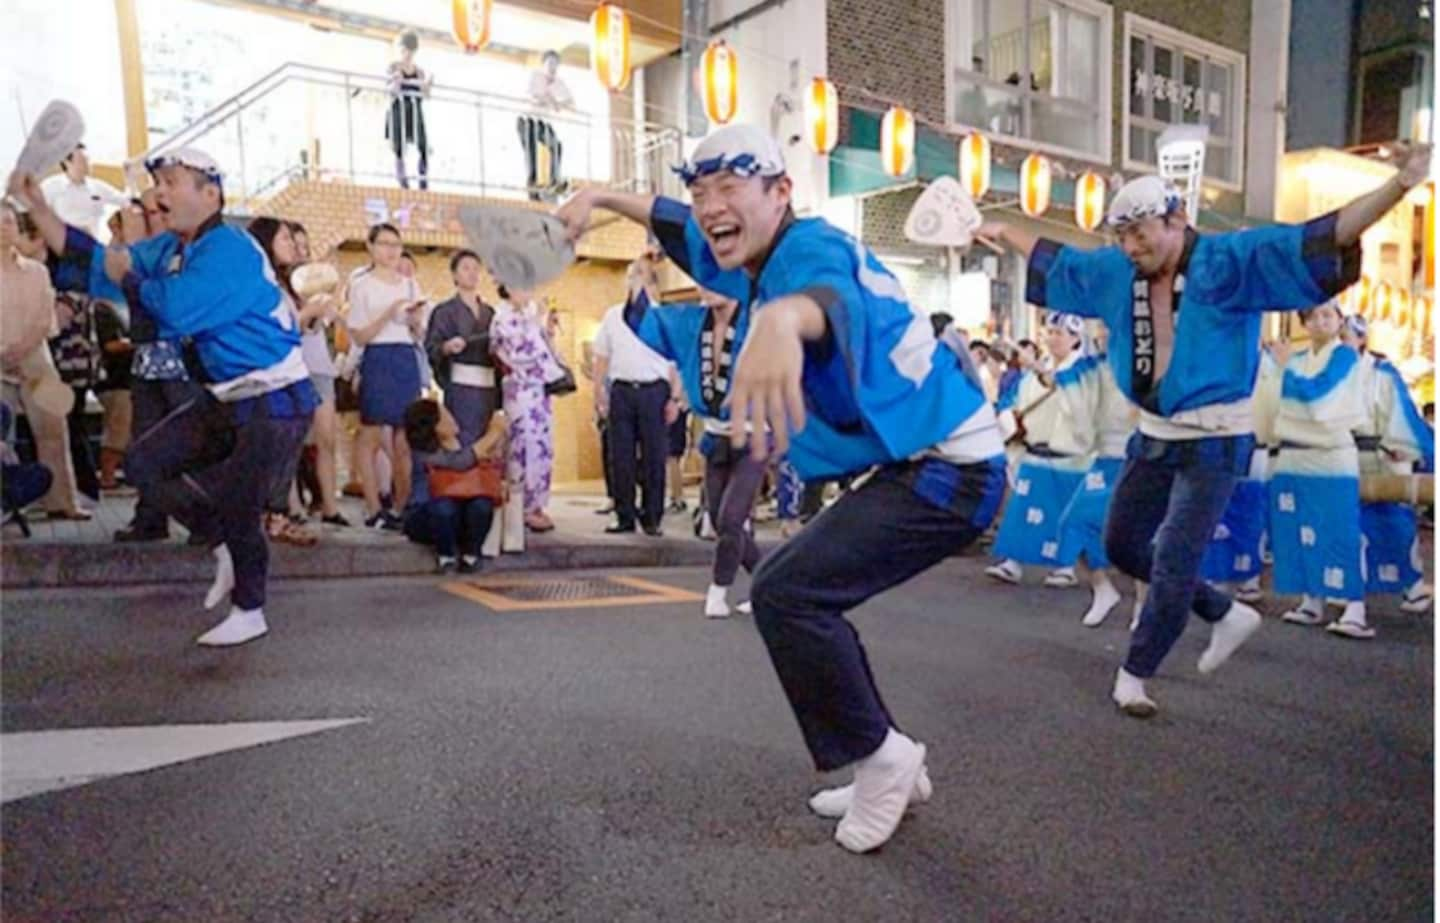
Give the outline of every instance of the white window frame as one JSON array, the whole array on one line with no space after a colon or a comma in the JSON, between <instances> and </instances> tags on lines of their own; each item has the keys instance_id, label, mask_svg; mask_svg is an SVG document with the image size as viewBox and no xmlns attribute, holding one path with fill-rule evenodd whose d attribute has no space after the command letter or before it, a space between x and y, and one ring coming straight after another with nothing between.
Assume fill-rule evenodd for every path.
<instances>
[{"instance_id":1,"label":"white window frame","mask_svg":"<svg viewBox=\"0 0 1440 923\"><path fill-rule=\"evenodd\" d=\"M1122 56L1124 81L1121 110L1121 132L1124 170L1154 174L1158 172L1158 164L1132 160L1131 153L1130 83L1132 79L1131 40L1137 32L1178 52L1190 51L1234 68L1235 85L1232 89L1231 151L1234 158L1234 180L1223 180L1202 176L1202 184L1237 193L1243 191L1245 179L1245 149L1248 108L1247 55L1127 11L1123 16L1122 37ZM1207 160L1215 153L1213 148L1206 151Z\"/></svg>"},{"instance_id":2,"label":"white window frame","mask_svg":"<svg viewBox=\"0 0 1440 923\"><path fill-rule=\"evenodd\" d=\"M957 100L956 74L957 62L970 60L969 50L958 48L958 29L952 27L973 0L946 0L944 21L945 39L945 121L948 132L960 135L980 130L988 137L1010 146L1037 151L1108 166L1113 163L1113 120L1114 108L1113 81L1114 37L1113 6L1098 0L1050 0L1053 4L1096 17L1100 20L1099 46L1102 58L1099 64L1100 97L1097 103L1101 150L1097 152L1079 150L1019 136L996 133L983 126L968 125L958 121L954 113ZM1005 90L1014 89L976 75L970 81ZM1045 93L1028 94L1051 99L1064 99Z\"/></svg>"}]
</instances>

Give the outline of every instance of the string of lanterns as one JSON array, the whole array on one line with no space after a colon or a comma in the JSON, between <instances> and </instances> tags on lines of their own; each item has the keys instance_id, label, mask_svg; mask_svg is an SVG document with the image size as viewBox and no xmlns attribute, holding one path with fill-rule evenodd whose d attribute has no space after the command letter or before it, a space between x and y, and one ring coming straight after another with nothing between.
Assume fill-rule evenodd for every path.
<instances>
[{"instance_id":1,"label":"string of lanterns","mask_svg":"<svg viewBox=\"0 0 1440 923\"><path fill-rule=\"evenodd\" d=\"M1407 288L1376 280L1363 274L1353 285L1340 294L1338 300L1344 313L1361 315L1371 321L1387 323L1400 330L1410 330L1425 338L1433 335L1433 297L1423 294L1412 296Z\"/></svg>"},{"instance_id":2,"label":"string of lanterns","mask_svg":"<svg viewBox=\"0 0 1440 923\"><path fill-rule=\"evenodd\" d=\"M602 85L614 93L629 85L632 70L629 14L616 3L602 0L591 15L591 67ZM738 109L739 62L736 52L722 39L711 41L703 55L697 76L705 113L711 122L720 126L733 121ZM839 100L834 83L823 77L814 77L803 95L804 134L814 152L824 157L834 151L839 135ZM894 179L907 175L914 166L916 150L916 117L907 107L892 104L881 118L880 158L883 171ZM962 187L977 201L990 190L992 158L989 140L979 132L972 132L959 143L958 171ZM1019 171L1020 203L1023 213L1038 218L1050 208L1054 170L1048 157L1033 152L1024 158ZM470 54L489 43L494 0L452 0L453 37ZM1390 320L1392 313L1406 326L1412 320L1419 326L1423 310L1418 300L1412 313L1408 293L1381 283L1372 294L1368 277L1341 297L1349 298L1356 308L1378 306L1381 319ZM1094 231L1102 223L1107 190L1104 178L1090 170L1077 177L1074 189L1074 221L1081 230ZM1433 285L1433 216L1435 205L1435 183L1429 184L1424 243L1426 284ZM1429 335L1431 300L1424 298L1423 324Z\"/></svg>"}]
</instances>

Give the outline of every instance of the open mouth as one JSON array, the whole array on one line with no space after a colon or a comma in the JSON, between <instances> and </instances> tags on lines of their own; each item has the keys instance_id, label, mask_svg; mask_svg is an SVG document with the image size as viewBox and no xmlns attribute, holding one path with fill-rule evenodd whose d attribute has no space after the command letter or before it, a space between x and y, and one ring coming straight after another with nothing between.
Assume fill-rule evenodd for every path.
<instances>
[{"instance_id":1,"label":"open mouth","mask_svg":"<svg viewBox=\"0 0 1440 923\"><path fill-rule=\"evenodd\" d=\"M715 246L727 249L738 239L739 229L737 225L726 223L722 223L709 226L707 233Z\"/></svg>"}]
</instances>

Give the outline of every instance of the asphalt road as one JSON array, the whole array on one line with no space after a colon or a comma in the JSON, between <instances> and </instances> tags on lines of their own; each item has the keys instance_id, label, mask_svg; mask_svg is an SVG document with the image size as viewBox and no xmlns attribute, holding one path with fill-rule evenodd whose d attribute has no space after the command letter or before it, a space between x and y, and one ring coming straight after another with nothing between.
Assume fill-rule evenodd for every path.
<instances>
[{"instance_id":1,"label":"asphalt road","mask_svg":"<svg viewBox=\"0 0 1440 923\"><path fill-rule=\"evenodd\" d=\"M928 744L936 798L909 815L893 842L869 857L845 854L804 802L819 783L750 619L705 622L696 603L497 613L422 580L287 584L271 591L271 636L238 651L202 651L189 643L212 619L198 610L198 590L7 594L0 626L4 735L54 729L364 718L364 722L11 801L3 806L3 907L6 921L549 921L947 921L1430 920L1433 912L1433 620L1375 604L1376 642L1351 642L1273 621L1225 669L1206 679L1193 669L1207 632L1195 622L1151 688L1163 711L1150 723L1124 718L1107 703L1109 684L1125 646L1127 611L1097 630L1080 628L1084 592L993 586L975 558L954 560L856 614L887 701L907 731ZM692 568L638 575L702 592L708 575Z\"/></svg>"}]
</instances>

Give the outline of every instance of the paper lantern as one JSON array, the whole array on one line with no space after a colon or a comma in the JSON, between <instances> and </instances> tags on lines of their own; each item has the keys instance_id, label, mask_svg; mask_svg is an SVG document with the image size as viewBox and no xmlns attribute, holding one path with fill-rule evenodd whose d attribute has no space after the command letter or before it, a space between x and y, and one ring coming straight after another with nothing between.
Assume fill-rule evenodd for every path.
<instances>
[{"instance_id":1,"label":"paper lantern","mask_svg":"<svg viewBox=\"0 0 1440 923\"><path fill-rule=\"evenodd\" d=\"M737 84L738 68L737 56L723 39L711 42L702 56L700 74L701 93L707 118L714 124L723 125L734 119L738 103Z\"/></svg>"},{"instance_id":2,"label":"paper lantern","mask_svg":"<svg viewBox=\"0 0 1440 923\"><path fill-rule=\"evenodd\" d=\"M1432 296L1422 295L1415 298L1414 313L1414 321L1416 329L1420 336L1427 338L1432 336L1433 330L1432 322L1433 300Z\"/></svg>"},{"instance_id":3,"label":"paper lantern","mask_svg":"<svg viewBox=\"0 0 1440 923\"><path fill-rule=\"evenodd\" d=\"M1104 219L1106 195L1106 181L1096 173L1087 171L1077 181L1075 187L1075 218L1077 226L1086 231L1094 231Z\"/></svg>"},{"instance_id":4,"label":"paper lantern","mask_svg":"<svg viewBox=\"0 0 1440 923\"><path fill-rule=\"evenodd\" d=\"M838 143L838 95L834 86L828 79L817 77L812 80L804 99L804 113L807 137L812 148L819 154L829 154Z\"/></svg>"},{"instance_id":5,"label":"paper lantern","mask_svg":"<svg viewBox=\"0 0 1440 923\"><path fill-rule=\"evenodd\" d=\"M973 200L980 200L989 189L991 169L991 153L989 141L984 135L977 132L968 135L960 142L959 161L960 183Z\"/></svg>"},{"instance_id":6,"label":"paper lantern","mask_svg":"<svg viewBox=\"0 0 1440 923\"><path fill-rule=\"evenodd\" d=\"M881 127L881 151L882 165L886 173L893 177L900 177L909 172L913 164L915 144L915 124L913 114L906 108L896 106L890 108L883 117Z\"/></svg>"},{"instance_id":7,"label":"paper lantern","mask_svg":"<svg viewBox=\"0 0 1440 923\"><path fill-rule=\"evenodd\" d=\"M622 90L628 85L631 71L630 26L628 14L614 3L602 2L591 15L590 21L592 34L591 55L591 65L597 77L606 88L612 91Z\"/></svg>"},{"instance_id":8,"label":"paper lantern","mask_svg":"<svg viewBox=\"0 0 1440 923\"><path fill-rule=\"evenodd\" d=\"M487 45L490 39L491 19L493 0L452 0L452 32L454 37L467 53L474 53Z\"/></svg>"},{"instance_id":9,"label":"paper lantern","mask_svg":"<svg viewBox=\"0 0 1440 923\"><path fill-rule=\"evenodd\" d=\"M1023 212L1032 217L1039 217L1047 211L1050 203L1052 172L1048 159L1038 153L1032 153L1026 157L1022 163L1020 172L1021 204Z\"/></svg>"},{"instance_id":10,"label":"paper lantern","mask_svg":"<svg viewBox=\"0 0 1440 923\"><path fill-rule=\"evenodd\" d=\"M1392 320L1397 327L1403 329L1409 326L1411 305L1411 294L1403 288L1397 287L1394 291L1392 298Z\"/></svg>"},{"instance_id":11,"label":"paper lantern","mask_svg":"<svg viewBox=\"0 0 1440 923\"><path fill-rule=\"evenodd\" d=\"M1368 316L1372 287L1372 281L1369 276L1361 275L1357 281L1343 293L1341 297L1348 297L1347 306L1347 313Z\"/></svg>"},{"instance_id":12,"label":"paper lantern","mask_svg":"<svg viewBox=\"0 0 1440 923\"><path fill-rule=\"evenodd\" d=\"M1427 184L1428 190L1423 216L1422 247L1423 281L1425 288L1431 289L1435 287L1436 199L1436 182L1432 181Z\"/></svg>"}]
</instances>

